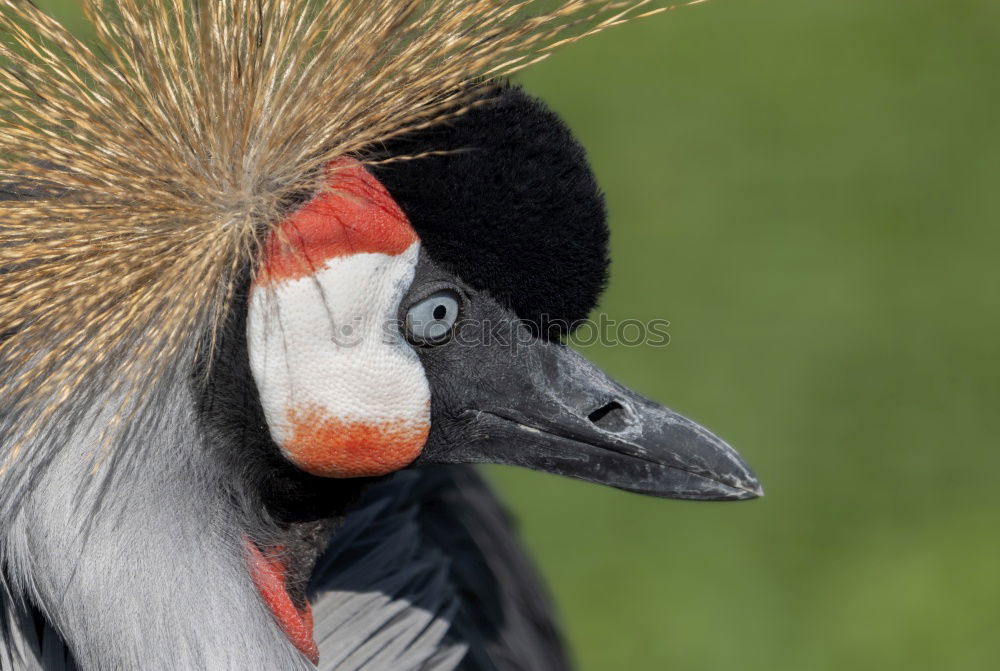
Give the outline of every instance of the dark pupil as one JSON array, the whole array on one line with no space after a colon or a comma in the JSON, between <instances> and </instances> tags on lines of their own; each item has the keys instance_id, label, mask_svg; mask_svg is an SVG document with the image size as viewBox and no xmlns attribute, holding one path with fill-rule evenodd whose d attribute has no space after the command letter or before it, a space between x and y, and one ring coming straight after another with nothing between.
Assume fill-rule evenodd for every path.
<instances>
[{"instance_id":1,"label":"dark pupil","mask_svg":"<svg viewBox=\"0 0 1000 671\"><path fill-rule=\"evenodd\" d=\"M438 320L443 319L447 314L447 310L446 306L439 304L434 308L433 313L433 317Z\"/></svg>"}]
</instances>

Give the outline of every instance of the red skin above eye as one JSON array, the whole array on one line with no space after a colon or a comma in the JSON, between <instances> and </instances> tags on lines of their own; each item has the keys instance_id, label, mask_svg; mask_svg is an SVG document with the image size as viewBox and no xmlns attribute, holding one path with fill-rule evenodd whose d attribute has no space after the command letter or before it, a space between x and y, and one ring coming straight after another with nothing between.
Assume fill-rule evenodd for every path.
<instances>
[{"instance_id":1,"label":"red skin above eye","mask_svg":"<svg viewBox=\"0 0 1000 671\"><path fill-rule=\"evenodd\" d=\"M345 421L332 417L320 407L309 407L302 409L291 409L288 413L288 422L292 430L292 437L283 443L282 447L291 461L302 470L317 476L343 478L382 476L400 470L414 461L424 446L429 432L429 424L423 420L400 419L380 421Z\"/></svg>"},{"instance_id":2,"label":"red skin above eye","mask_svg":"<svg viewBox=\"0 0 1000 671\"><path fill-rule=\"evenodd\" d=\"M313 618L311 605L307 602L301 610L294 605L288 593L286 583L286 567L280 556L284 552L284 548L280 546L271 549L265 554L250 539L244 538L243 541L250 575L262 598L290 642L312 662L318 665L319 651L313 636Z\"/></svg>"},{"instance_id":3,"label":"red skin above eye","mask_svg":"<svg viewBox=\"0 0 1000 671\"><path fill-rule=\"evenodd\" d=\"M404 213L381 183L356 160L344 158L328 164L326 187L277 226L264 243L262 262L254 282L259 285L272 284L308 276L321 268L328 259L359 253L380 253L397 256L419 239Z\"/></svg>"}]
</instances>

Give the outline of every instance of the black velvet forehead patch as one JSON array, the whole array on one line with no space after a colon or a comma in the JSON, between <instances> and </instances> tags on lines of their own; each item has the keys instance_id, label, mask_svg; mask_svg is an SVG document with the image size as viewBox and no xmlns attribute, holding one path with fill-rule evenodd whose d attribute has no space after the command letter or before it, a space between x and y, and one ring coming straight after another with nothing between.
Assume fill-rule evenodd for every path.
<instances>
[{"instance_id":1,"label":"black velvet forehead patch","mask_svg":"<svg viewBox=\"0 0 1000 671\"><path fill-rule=\"evenodd\" d=\"M391 142L378 155L414 155L426 151L446 151L450 154L373 166L372 170L408 215L428 254L440 265L514 309L518 316L553 336L561 324L570 324L586 317L595 304L606 282L608 261L608 234L604 201L582 149L565 124L541 102L512 86L488 90L489 101L446 123Z\"/></svg>"}]
</instances>

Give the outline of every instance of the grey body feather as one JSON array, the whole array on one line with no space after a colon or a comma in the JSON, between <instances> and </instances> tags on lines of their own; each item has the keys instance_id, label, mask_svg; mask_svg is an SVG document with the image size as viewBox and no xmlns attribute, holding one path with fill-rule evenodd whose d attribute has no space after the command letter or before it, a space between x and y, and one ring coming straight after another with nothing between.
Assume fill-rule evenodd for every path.
<instances>
[{"instance_id":1,"label":"grey body feather","mask_svg":"<svg viewBox=\"0 0 1000 671\"><path fill-rule=\"evenodd\" d=\"M37 611L13 596L3 585L0 589L0 668L4 671L79 671L63 640Z\"/></svg>"},{"instance_id":2,"label":"grey body feather","mask_svg":"<svg viewBox=\"0 0 1000 671\"><path fill-rule=\"evenodd\" d=\"M460 466L397 474L390 482L374 487L347 520L316 567L311 589L322 669L451 669L457 666L470 671L515 670L561 671L569 667L546 592L513 533L509 517L473 467Z\"/></svg>"},{"instance_id":3,"label":"grey body feather","mask_svg":"<svg viewBox=\"0 0 1000 671\"><path fill-rule=\"evenodd\" d=\"M114 468L108 481L93 477L94 457L102 452L100 422L79 422L81 429L53 456L27 496L0 523L0 548L7 591L27 601L62 636L81 670L138 669L153 671L184 669L307 669L311 667L285 640L258 595L245 566L239 530L245 527L227 492L227 474L220 469L195 428L194 404L186 384L177 384L170 394L159 394L162 421L136 447L143 457ZM109 405L98 401L90 407Z\"/></svg>"},{"instance_id":4,"label":"grey body feather","mask_svg":"<svg viewBox=\"0 0 1000 671\"><path fill-rule=\"evenodd\" d=\"M309 590L323 670L419 671L562 670L568 667L545 593L511 531L508 518L483 481L469 466L400 473L389 482L374 486L341 526L316 566ZM50 588L28 590L28 605L5 588L0 594L0 668L6 671L82 671L86 669L283 669L312 668L286 643L262 606L241 565L227 565L224 554L199 571L190 565L206 556L179 557L186 546L167 540L174 550L157 551L153 542L139 543L157 554L150 558L139 548L116 548L133 567L124 586L108 554L83 549L79 560L67 556L43 564L54 569L59 582L28 569L20 577L35 583L55 582L63 588L64 598L54 605ZM66 587L66 581L91 585L79 604L80 586ZM104 525L98 524L90 533L91 543L103 537ZM55 627L76 643L71 654ZM118 537L128 538L127 527L118 527Z\"/></svg>"}]
</instances>

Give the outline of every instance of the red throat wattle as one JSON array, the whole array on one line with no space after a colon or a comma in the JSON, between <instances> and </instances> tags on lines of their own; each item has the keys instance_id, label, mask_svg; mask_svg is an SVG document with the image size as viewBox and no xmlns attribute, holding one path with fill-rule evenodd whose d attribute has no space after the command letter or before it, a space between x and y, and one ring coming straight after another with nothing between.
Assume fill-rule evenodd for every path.
<instances>
[{"instance_id":1,"label":"red throat wattle","mask_svg":"<svg viewBox=\"0 0 1000 671\"><path fill-rule=\"evenodd\" d=\"M271 548L264 554L251 540L244 537L244 548L250 575L259 593L280 627L291 643L311 661L316 665L319 660L319 651L313 636L313 618L311 606L307 600L301 608L294 604L288 592L286 575L287 567L281 556L284 550L282 546Z\"/></svg>"}]
</instances>

